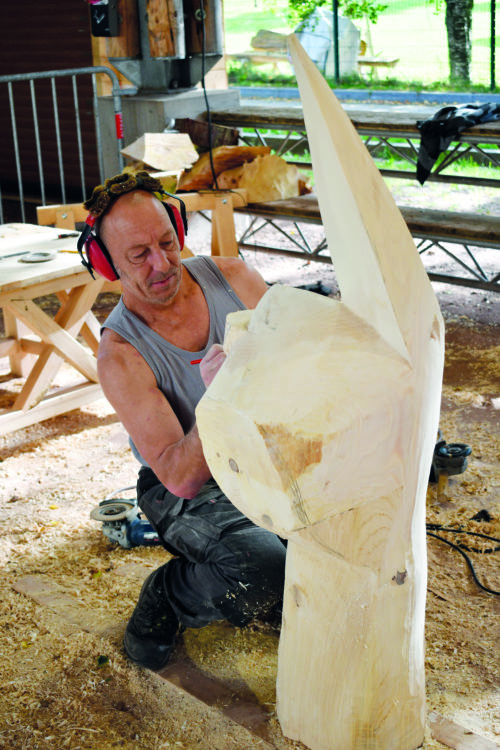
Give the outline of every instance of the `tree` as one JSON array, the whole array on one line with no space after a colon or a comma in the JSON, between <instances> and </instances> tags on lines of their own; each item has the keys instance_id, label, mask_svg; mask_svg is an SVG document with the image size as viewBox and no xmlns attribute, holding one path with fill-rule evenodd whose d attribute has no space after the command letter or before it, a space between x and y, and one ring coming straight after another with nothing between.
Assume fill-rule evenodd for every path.
<instances>
[{"instance_id":1,"label":"tree","mask_svg":"<svg viewBox=\"0 0 500 750\"><path fill-rule=\"evenodd\" d=\"M447 31L450 74L450 80L470 81L471 41L470 37L471 33L473 0L445 0L446 6L445 22Z\"/></svg>"},{"instance_id":2,"label":"tree","mask_svg":"<svg viewBox=\"0 0 500 750\"><path fill-rule=\"evenodd\" d=\"M385 10L388 6L383 4L377 3L376 0L338 0L338 4L341 9L344 16L353 19L360 19L367 17L372 23L376 23L379 14ZM288 18L294 25L308 18L314 11L318 7L327 5L331 7L331 0L288 0Z\"/></svg>"}]
</instances>

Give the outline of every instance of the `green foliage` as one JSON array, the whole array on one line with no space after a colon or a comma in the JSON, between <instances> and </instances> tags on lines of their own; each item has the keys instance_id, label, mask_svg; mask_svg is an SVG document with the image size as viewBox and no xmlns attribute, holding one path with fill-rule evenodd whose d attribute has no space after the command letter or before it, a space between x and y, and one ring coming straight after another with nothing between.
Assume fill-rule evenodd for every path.
<instances>
[{"instance_id":1,"label":"green foliage","mask_svg":"<svg viewBox=\"0 0 500 750\"><path fill-rule=\"evenodd\" d=\"M380 14L389 7L381 3L377 3L373 0L341 0L342 14L351 19L361 19L368 16L369 21L373 23L377 22L379 14Z\"/></svg>"},{"instance_id":2,"label":"green foliage","mask_svg":"<svg viewBox=\"0 0 500 750\"><path fill-rule=\"evenodd\" d=\"M376 23L379 14L386 10L388 6L377 2L377 0L338 0L338 4L344 16L353 19L361 19L367 16L372 23ZM324 6L331 7L331 0L288 0L288 9L287 16L291 23L295 25L304 21L315 11L317 7Z\"/></svg>"}]
</instances>

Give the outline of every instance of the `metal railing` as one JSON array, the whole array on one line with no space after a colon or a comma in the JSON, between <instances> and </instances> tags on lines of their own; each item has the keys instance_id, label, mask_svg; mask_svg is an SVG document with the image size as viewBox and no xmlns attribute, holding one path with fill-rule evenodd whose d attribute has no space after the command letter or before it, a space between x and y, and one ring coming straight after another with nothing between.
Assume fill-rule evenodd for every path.
<instances>
[{"instance_id":1,"label":"metal railing","mask_svg":"<svg viewBox=\"0 0 500 750\"><path fill-rule=\"evenodd\" d=\"M60 104L57 92L56 79L71 78L73 104L75 117L74 124L78 155L79 174L76 181L81 184L82 194L82 201L86 199L85 164L82 134L82 124L77 82L77 76L91 75L92 85L92 104L95 127L96 148L100 180L104 181L103 152L103 126L99 113L96 75L106 75L111 79L116 136L116 145L119 167L123 169L123 158L121 152L123 145L123 127L119 80L114 71L104 65L85 68L70 69L0 76L0 84L6 84L8 93L12 141L14 154L18 196L23 224L26 220L24 183L23 178L23 152L18 135L18 123L16 117L16 103L14 87L16 83L29 82L33 130L39 179L39 204L47 205L45 169L39 116L37 106L35 83L43 79L50 79L53 119L53 135L55 139L59 176L60 200L63 204L67 202L67 178L63 155L63 141L61 134ZM3 199L2 188L0 184L0 223L4 223ZM25 101L21 110L25 113ZM72 176L73 184L76 179Z\"/></svg>"}]
</instances>

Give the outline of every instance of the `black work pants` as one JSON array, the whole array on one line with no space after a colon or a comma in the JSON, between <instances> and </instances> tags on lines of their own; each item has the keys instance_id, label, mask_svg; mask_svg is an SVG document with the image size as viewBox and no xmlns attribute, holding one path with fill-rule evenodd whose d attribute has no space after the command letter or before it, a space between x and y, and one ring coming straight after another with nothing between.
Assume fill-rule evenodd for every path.
<instances>
[{"instance_id":1,"label":"black work pants","mask_svg":"<svg viewBox=\"0 0 500 750\"><path fill-rule=\"evenodd\" d=\"M213 479L209 480L194 499L179 498L168 491L151 470L144 467L140 470L137 487L138 505L158 534L165 548L175 556L165 567L165 583L167 596L181 624L187 627L202 627L211 621L225 619L238 627L256 618L270 618L281 609L284 583L286 548L281 539L271 532L255 525L232 504Z\"/></svg>"}]
</instances>

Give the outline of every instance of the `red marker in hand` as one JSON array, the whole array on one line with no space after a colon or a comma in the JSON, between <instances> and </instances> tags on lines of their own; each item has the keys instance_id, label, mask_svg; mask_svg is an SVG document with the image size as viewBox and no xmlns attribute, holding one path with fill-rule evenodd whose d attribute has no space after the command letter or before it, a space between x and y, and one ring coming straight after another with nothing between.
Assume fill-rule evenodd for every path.
<instances>
[{"instance_id":1,"label":"red marker in hand","mask_svg":"<svg viewBox=\"0 0 500 750\"><path fill-rule=\"evenodd\" d=\"M207 387L210 385L218 371L226 359L226 355L221 344L214 344L209 350L205 356L201 361L200 366L200 372L203 382Z\"/></svg>"}]
</instances>

